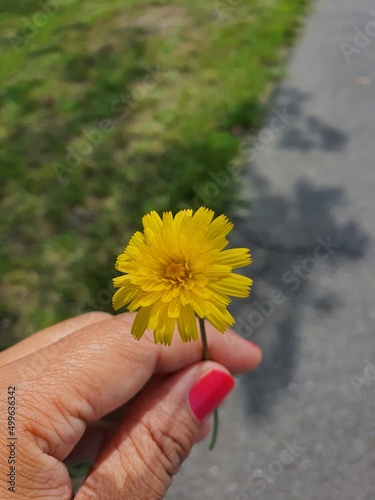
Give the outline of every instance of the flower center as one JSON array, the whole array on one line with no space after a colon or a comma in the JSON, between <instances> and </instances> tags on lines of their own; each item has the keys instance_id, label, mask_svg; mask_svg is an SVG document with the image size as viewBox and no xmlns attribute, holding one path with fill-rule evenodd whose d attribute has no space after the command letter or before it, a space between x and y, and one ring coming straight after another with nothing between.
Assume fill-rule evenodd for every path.
<instances>
[{"instance_id":1,"label":"flower center","mask_svg":"<svg viewBox=\"0 0 375 500\"><path fill-rule=\"evenodd\" d=\"M166 279L170 280L174 284L184 284L187 279L192 277L191 273L186 262L171 262L166 266L164 275Z\"/></svg>"}]
</instances>

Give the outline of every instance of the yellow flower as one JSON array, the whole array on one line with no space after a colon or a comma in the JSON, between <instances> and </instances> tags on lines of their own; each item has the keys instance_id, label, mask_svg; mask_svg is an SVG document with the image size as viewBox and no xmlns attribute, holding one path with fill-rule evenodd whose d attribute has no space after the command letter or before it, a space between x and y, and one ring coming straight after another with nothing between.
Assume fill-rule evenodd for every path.
<instances>
[{"instance_id":1,"label":"yellow flower","mask_svg":"<svg viewBox=\"0 0 375 500\"><path fill-rule=\"evenodd\" d=\"M176 322L181 337L184 342L198 339L197 325L194 312L200 317L205 318L218 330L223 333L229 327L234 324L234 319L226 308L231 301L229 296L248 297L252 280L247 277L232 273L233 269L249 265L251 261L249 250L245 248L223 250L228 244L226 237L234 226L223 214L213 220L214 211L201 207L193 214L193 210L181 210L173 217L172 212L164 212L162 219L154 210L143 217L144 232L136 232L123 252L118 256L115 268L126 275L114 278L114 286L118 288L113 297L113 306L116 310L126 305L131 312L138 310L131 332L136 339L140 339L147 328L153 331L155 342L170 346Z\"/></svg>"}]
</instances>

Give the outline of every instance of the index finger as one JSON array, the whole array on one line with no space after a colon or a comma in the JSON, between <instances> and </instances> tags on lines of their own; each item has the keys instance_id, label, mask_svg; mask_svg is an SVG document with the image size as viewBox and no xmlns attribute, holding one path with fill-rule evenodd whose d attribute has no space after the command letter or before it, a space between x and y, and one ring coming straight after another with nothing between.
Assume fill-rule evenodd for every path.
<instances>
[{"instance_id":1,"label":"index finger","mask_svg":"<svg viewBox=\"0 0 375 500\"><path fill-rule=\"evenodd\" d=\"M98 311L93 311L66 320L54 325L48 327L28 337L0 352L0 366L9 363L32 353L48 345L56 342L62 338L82 328L111 317L111 314Z\"/></svg>"}]
</instances>

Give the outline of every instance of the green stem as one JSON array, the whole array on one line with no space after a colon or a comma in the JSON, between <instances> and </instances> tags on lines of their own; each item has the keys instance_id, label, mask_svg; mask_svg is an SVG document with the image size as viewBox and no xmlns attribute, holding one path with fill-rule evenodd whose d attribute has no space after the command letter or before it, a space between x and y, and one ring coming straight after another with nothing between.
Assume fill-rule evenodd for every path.
<instances>
[{"instance_id":1,"label":"green stem","mask_svg":"<svg viewBox=\"0 0 375 500\"><path fill-rule=\"evenodd\" d=\"M199 317L199 322L201 333L202 342L203 346L203 356L204 360L209 360L209 355L207 339L206 334L204 321L203 319Z\"/></svg>"},{"instance_id":2,"label":"green stem","mask_svg":"<svg viewBox=\"0 0 375 500\"><path fill-rule=\"evenodd\" d=\"M209 445L209 449L210 451L214 448L217 438L218 432L219 420L218 409L215 409L213 413L213 426L211 440Z\"/></svg>"},{"instance_id":3,"label":"green stem","mask_svg":"<svg viewBox=\"0 0 375 500\"><path fill-rule=\"evenodd\" d=\"M199 322L201 333L202 342L203 348L203 356L204 360L209 360L209 353L206 333L204 321L202 318L199 318ZM209 448L210 452L214 447L217 439L219 422L218 415L218 411L216 408L213 413L213 424L211 442L210 440Z\"/></svg>"}]
</instances>

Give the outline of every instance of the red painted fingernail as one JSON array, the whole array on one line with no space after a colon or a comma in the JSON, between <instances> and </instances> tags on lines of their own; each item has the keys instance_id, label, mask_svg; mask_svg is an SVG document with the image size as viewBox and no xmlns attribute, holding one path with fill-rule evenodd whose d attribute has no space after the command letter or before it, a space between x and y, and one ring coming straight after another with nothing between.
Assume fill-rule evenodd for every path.
<instances>
[{"instance_id":1,"label":"red painted fingernail","mask_svg":"<svg viewBox=\"0 0 375 500\"><path fill-rule=\"evenodd\" d=\"M233 388L235 384L234 378L222 370L213 369L196 382L194 386L191 389L188 398L189 404L196 418L201 421L205 419L224 399Z\"/></svg>"}]
</instances>

